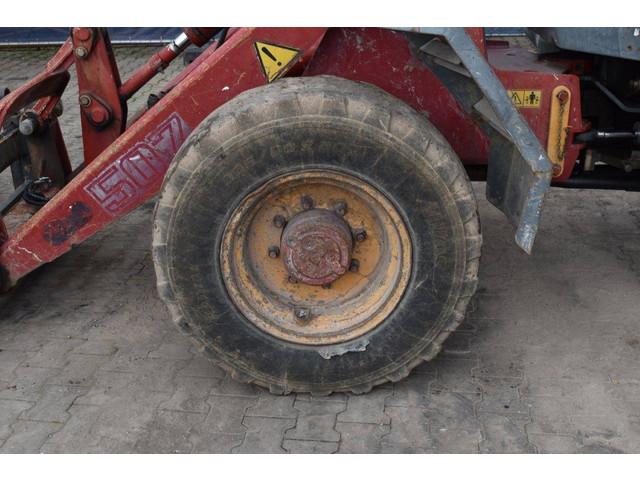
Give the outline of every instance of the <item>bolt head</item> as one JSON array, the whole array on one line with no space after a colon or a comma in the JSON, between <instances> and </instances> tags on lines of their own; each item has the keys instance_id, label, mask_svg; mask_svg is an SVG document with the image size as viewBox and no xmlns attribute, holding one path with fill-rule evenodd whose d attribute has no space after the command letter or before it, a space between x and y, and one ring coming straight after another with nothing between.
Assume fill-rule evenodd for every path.
<instances>
[{"instance_id":1,"label":"bolt head","mask_svg":"<svg viewBox=\"0 0 640 480\"><path fill-rule=\"evenodd\" d=\"M104 123L108 120L108 113L101 108L99 108L91 111L91 113L90 113L92 121L96 124L100 125Z\"/></svg>"},{"instance_id":2,"label":"bolt head","mask_svg":"<svg viewBox=\"0 0 640 480\"><path fill-rule=\"evenodd\" d=\"M326 283L328 284L323 284L322 287L324 289L330 289L331 287L331 283Z\"/></svg>"},{"instance_id":3,"label":"bolt head","mask_svg":"<svg viewBox=\"0 0 640 480\"><path fill-rule=\"evenodd\" d=\"M358 272L359 268L360 265L358 260L356 259L352 259L349 267L349 271L353 273Z\"/></svg>"},{"instance_id":4,"label":"bolt head","mask_svg":"<svg viewBox=\"0 0 640 480\"><path fill-rule=\"evenodd\" d=\"M356 230L354 235L357 242L362 242L367 239L367 234L366 230L362 229L358 229L360 230Z\"/></svg>"},{"instance_id":5,"label":"bolt head","mask_svg":"<svg viewBox=\"0 0 640 480\"><path fill-rule=\"evenodd\" d=\"M310 314L310 310L308 308L302 307L298 307L294 308L294 315L296 319L297 320L305 323L309 321L311 316Z\"/></svg>"},{"instance_id":6,"label":"bolt head","mask_svg":"<svg viewBox=\"0 0 640 480\"><path fill-rule=\"evenodd\" d=\"M271 246L270 248L269 246L268 253L269 257L273 259L278 258L280 254L280 248L277 246Z\"/></svg>"},{"instance_id":7,"label":"bolt head","mask_svg":"<svg viewBox=\"0 0 640 480\"><path fill-rule=\"evenodd\" d=\"M91 103L91 98L87 95L81 95L79 98L79 102L82 107L88 107Z\"/></svg>"},{"instance_id":8,"label":"bolt head","mask_svg":"<svg viewBox=\"0 0 640 480\"><path fill-rule=\"evenodd\" d=\"M347 211L347 206L346 202L339 202L335 204L334 209L335 213L341 216L345 215Z\"/></svg>"},{"instance_id":9,"label":"bolt head","mask_svg":"<svg viewBox=\"0 0 640 480\"><path fill-rule=\"evenodd\" d=\"M290 275L288 278L289 283L296 284L298 282L296 278Z\"/></svg>"},{"instance_id":10,"label":"bolt head","mask_svg":"<svg viewBox=\"0 0 640 480\"><path fill-rule=\"evenodd\" d=\"M275 215L273 219L273 223L275 227L279 228L283 228L286 224L286 220L284 216L280 215Z\"/></svg>"},{"instance_id":11,"label":"bolt head","mask_svg":"<svg viewBox=\"0 0 640 480\"><path fill-rule=\"evenodd\" d=\"M312 209L314 205L314 201L313 200L310 196L306 195L303 195L301 199L301 205L303 209L304 210L308 210Z\"/></svg>"},{"instance_id":12,"label":"bolt head","mask_svg":"<svg viewBox=\"0 0 640 480\"><path fill-rule=\"evenodd\" d=\"M33 134L36 128L36 123L34 119L30 118L25 118L19 122L19 130L22 135L28 136Z\"/></svg>"},{"instance_id":13,"label":"bolt head","mask_svg":"<svg viewBox=\"0 0 640 480\"><path fill-rule=\"evenodd\" d=\"M562 91L558 92L557 97L560 103L563 104L567 102L569 97L568 92L565 90L560 90Z\"/></svg>"},{"instance_id":14,"label":"bolt head","mask_svg":"<svg viewBox=\"0 0 640 480\"><path fill-rule=\"evenodd\" d=\"M88 52L86 48L84 47L77 47L74 52L77 57L83 59L87 57L88 56Z\"/></svg>"}]
</instances>

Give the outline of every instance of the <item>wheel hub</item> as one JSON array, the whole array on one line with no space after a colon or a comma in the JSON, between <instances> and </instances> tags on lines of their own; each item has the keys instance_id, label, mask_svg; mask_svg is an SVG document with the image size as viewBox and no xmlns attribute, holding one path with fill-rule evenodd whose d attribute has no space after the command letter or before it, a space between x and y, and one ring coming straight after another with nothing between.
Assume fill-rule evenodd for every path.
<instances>
[{"instance_id":1,"label":"wheel hub","mask_svg":"<svg viewBox=\"0 0 640 480\"><path fill-rule=\"evenodd\" d=\"M346 273L350 266L353 246L352 234L348 223L334 212L326 209L313 209L296 214L287 225L283 233L280 247L283 254L283 260L291 277L297 281L310 285L328 285Z\"/></svg>"},{"instance_id":2,"label":"wheel hub","mask_svg":"<svg viewBox=\"0 0 640 480\"><path fill-rule=\"evenodd\" d=\"M395 206L378 190L363 180L345 173L319 169L284 174L268 181L245 197L231 213L220 246L221 271L229 296L248 321L264 332L286 341L310 345L325 345L350 341L372 330L388 317L400 300L407 286L411 272L411 243L408 230Z\"/></svg>"}]
</instances>

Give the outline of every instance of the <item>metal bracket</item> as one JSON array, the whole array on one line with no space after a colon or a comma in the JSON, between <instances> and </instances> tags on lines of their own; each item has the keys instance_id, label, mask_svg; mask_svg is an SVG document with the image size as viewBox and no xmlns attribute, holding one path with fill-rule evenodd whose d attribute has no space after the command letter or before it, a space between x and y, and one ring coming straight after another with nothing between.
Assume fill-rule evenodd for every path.
<instances>
[{"instance_id":1,"label":"metal bracket","mask_svg":"<svg viewBox=\"0 0 640 480\"><path fill-rule=\"evenodd\" d=\"M522 249L530 254L538 228L544 196L550 187L552 166L543 147L526 122L513 105L505 89L485 57L464 28L439 28L422 27L403 30L439 36L445 39L452 51L448 53L442 50L442 45L425 45L421 50L428 55L434 55L434 63L457 74L460 80L443 81L456 97L455 90L464 91L465 86L452 84L472 80L484 98L475 98L468 107L487 114L481 116L496 133L489 135L491 144L487 178L487 199L502 211L517 228L515 240ZM492 113L486 113L489 106Z\"/></svg>"}]
</instances>

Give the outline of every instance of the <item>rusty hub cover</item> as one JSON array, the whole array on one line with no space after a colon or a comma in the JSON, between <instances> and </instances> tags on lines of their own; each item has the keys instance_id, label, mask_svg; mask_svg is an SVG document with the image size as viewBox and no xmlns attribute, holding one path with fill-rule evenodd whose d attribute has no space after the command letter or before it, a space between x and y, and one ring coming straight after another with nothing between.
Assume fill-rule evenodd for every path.
<instances>
[{"instance_id":1,"label":"rusty hub cover","mask_svg":"<svg viewBox=\"0 0 640 480\"><path fill-rule=\"evenodd\" d=\"M295 215L287 225L282 235L281 248L283 259L290 275L298 281L310 285L326 285L336 280L348 270L350 264L353 245L352 235L348 224L334 212L326 209L313 209Z\"/></svg>"}]
</instances>

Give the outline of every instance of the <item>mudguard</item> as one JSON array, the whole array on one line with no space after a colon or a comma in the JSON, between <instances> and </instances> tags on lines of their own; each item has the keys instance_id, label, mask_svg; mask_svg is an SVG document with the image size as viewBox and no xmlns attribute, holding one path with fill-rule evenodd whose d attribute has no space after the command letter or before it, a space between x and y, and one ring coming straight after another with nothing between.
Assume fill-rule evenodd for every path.
<instances>
[{"instance_id":1,"label":"mudguard","mask_svg":"<svg viewBox=\"0 0 640 480\"><path fill-rule=\"evenodd\" d=\"M552 165L544 148L511 101L504 87L485 57L471 37L464 28L421 28L402 29L444 38L449 46L425 44L424 52L437 58L432 68L456 98L468 109L476 109L478 121L483 123L489 135L491 143L488 166L486 191L488 200L504 213L511 223L517 228L515 238L517 244L527 253L531 252L539 224L544 197L550 186L552 175Z\"/></svg>"}]
</instances>

